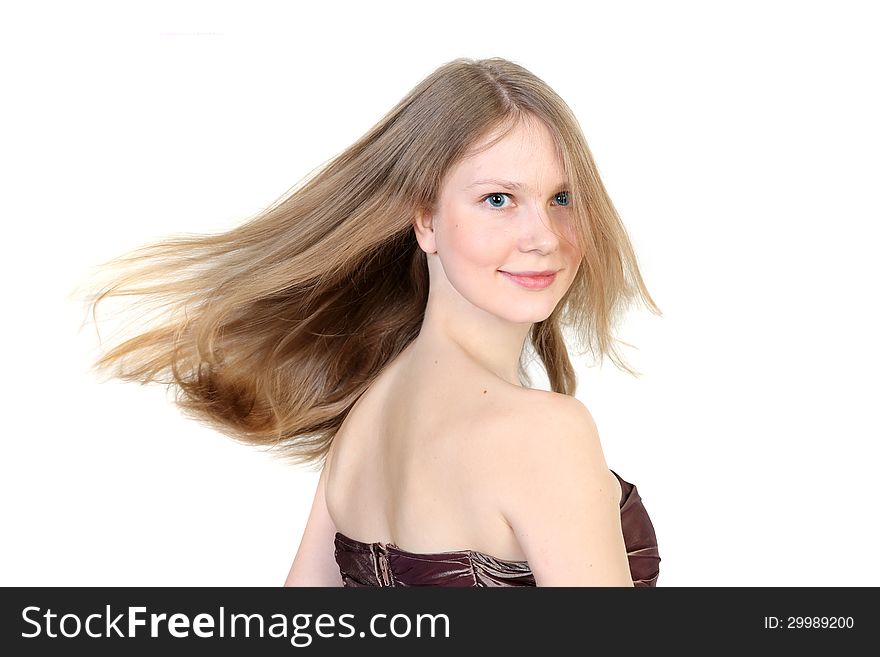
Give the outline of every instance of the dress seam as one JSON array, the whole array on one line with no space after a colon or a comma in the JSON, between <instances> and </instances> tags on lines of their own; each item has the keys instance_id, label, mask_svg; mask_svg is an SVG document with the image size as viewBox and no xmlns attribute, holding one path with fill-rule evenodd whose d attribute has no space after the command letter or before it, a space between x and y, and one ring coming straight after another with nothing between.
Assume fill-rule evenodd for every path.
<instances>
[{"instance_id":1,"label":"dress seam","mask_svg":"<svg viewBox=\"0 0 880 657\"><path fill-rule=\"evenodd\" d=\"M478 580L476 572L474 555L472 550L467 550L468 558L468 562L470 570L471 575L473 579L475 587L481 587L482 583Z\"/></svg>"}]
</instances>

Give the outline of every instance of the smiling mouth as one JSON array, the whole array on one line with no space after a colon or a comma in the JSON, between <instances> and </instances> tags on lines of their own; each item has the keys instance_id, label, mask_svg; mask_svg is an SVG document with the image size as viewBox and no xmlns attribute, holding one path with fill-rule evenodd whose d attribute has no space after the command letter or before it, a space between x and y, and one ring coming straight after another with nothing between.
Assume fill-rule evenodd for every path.
<instances>
[{"instance_id":1,"label":"smiling mouth","mask_svg":"<svg viewBox=\"0 0 880 657\"><path fill-rule=\"evenodd\" d=\"M507 279L526 289L543 289L552 284L558 271L550 270L543 272L529 272L513 273L502 270L497 270L504 275Z\"/></svg>"},{"instance_id":2,"label":"smiling mouth","mask_svg":"<svg viewBox=\"0 0 880 657\"><path fill-rule=\"evenodd\" d=\"M498 270L504 273L506 273L517 276L530 277L544 277L554 275L560 270L527 271L519 272L508 272L504 270Z\"/></svg>"}]
</instances>

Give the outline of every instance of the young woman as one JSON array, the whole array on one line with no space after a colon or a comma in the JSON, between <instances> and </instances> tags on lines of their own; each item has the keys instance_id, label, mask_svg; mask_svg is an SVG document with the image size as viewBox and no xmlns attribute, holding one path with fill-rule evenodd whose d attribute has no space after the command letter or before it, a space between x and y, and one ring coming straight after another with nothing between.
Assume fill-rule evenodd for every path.
<instances>
[{"instance_id":1,"label":"young woman","mask_svg":"<svg viewBox=\"0 0 880 657\"><path fill-rule=\"evenodd\" d=\"M264 212L226 234L171 239L140 250L122 263L142 266L118 279L97 297L137 293L167 311L164 321L105 354L98 366L121 365L116 376L147 382L167 373L183 410L239 440L268 447L296 463L319 463L322 469L307 524L285 584L295 586L654 586L660 561L654 529L635 487L607 467L596 426L586 406L575 397L576 379L562 332L567 327L579 342L633 374L614 349L613 323L636 295L660 315L643 282L627 234L606 192L575 116L553 90L522 66L500 58L460 59L444 64L414 88L364 136ZM529 348L543 361L552 391L530 388L524 360Z\"/></svg>"}]
</instances>

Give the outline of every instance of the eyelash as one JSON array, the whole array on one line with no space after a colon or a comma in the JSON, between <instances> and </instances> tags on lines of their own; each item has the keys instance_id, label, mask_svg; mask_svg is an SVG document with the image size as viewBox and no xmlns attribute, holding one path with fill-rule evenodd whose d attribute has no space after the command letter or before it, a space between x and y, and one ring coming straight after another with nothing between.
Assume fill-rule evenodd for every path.
<instances>
[{"instance_id":1,"label":"eyelash","mask_svg":"<svg viewBox=\"0 0 880 657\"><path fill-rule=\"evenodd\" d=\"M508 193L498 192L494 192L486 195L481 199L481 203L485 203L488 198L499 195L509 197L512 195ZM558 207L570 207L571 200L568 197L570 192L566 191L562 191L553 196L554 198L562 194L566 194L567 201L566 205L562 205ZM489 209L496 211L502 211L506 209L506 207L497 207L489 206Z\"/></svg>"}]
</instances>

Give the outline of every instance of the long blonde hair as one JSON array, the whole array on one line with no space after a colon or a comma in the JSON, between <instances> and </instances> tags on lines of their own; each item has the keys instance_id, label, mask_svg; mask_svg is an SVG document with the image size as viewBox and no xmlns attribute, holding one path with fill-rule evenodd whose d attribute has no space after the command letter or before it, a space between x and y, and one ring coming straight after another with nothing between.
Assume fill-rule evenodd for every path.
<instances>
[{"instance_id":1,"label":"long blonde hair","mask_svg":"<svg viewBox=\"0 0 880 657\"><path fill-rule=\"evenodd\" d=\"M267 208L233 229L219 234L181 234L144 246L99 266L115 278L86 299L96 322L98 305L104 298L135 296L144 312L158 311L159 322L105 352L94 364L95 371L113 370L113 377L129 381L164 383L175 388L177 404L184 413L243 443L265 446L294 464L323 461L334 435L353 405L385 366L418 335L424 316L429 285L426 257L416 242L412 221L419 208L433 208L446 172L479 141L500 127L499 140L523 118L537 117L551 129L566 175L583 258L577 277L551 316L532 326L528 343L541 360L553 391L573 396L577 382L561 330L566 326L599 360L607 354L617 366L638 377L617 352L612 331L622 311L638 295L657 315L661 314L643 283L629 238L604 187L579 124L568 106L549 86L522 66L501 58L479 59L458 58L437 68L352 145L307 176ZM521 358L520 380L531 383Z\"/></svg>"}]
</instances>

